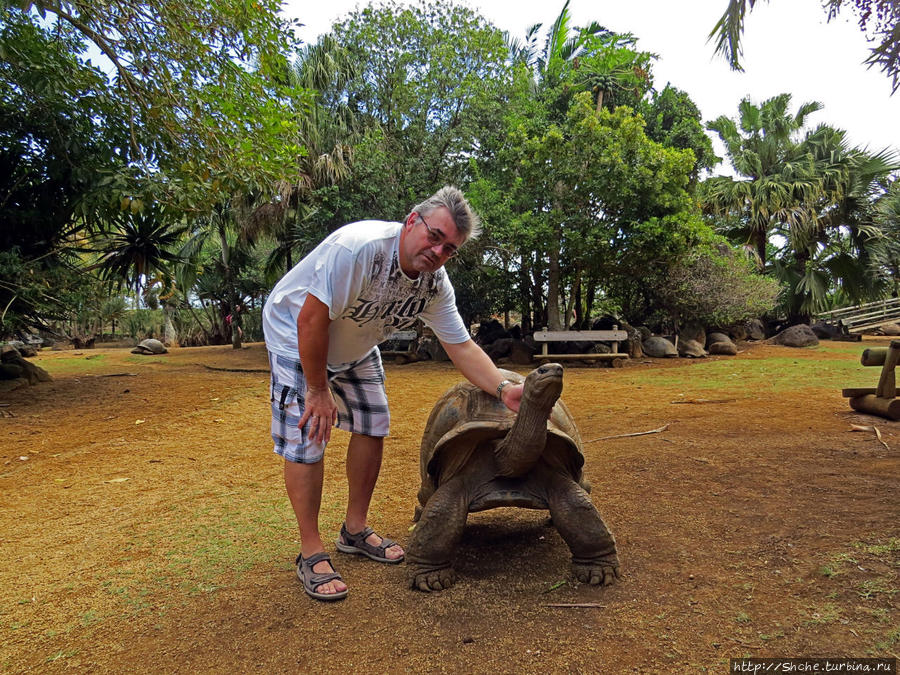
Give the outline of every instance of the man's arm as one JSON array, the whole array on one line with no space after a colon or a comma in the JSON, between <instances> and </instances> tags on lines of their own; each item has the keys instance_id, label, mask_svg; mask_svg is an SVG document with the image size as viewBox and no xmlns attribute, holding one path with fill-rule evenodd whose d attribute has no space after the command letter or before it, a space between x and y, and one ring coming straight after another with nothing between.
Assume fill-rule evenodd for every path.
<instances>
[{"instance_id":1,"label":"man's arm","mask_svg":"<svg viewBox=\"0 0 900 675\"><path fill-rule=\"evenodd\" d=\"M307 420L311 420L310 439L317 443L326 443L330 440L331 430L337 419L337 408L330 391L327 378L327 362L330 319L328 306L309 293L299 314L297 322L299 355L307 385L304 411L297 427L302 428Z\"/></svg>"},{"instance_id":2,"label":"man's arm","mask_svg":"<svg viewBox=\"0 0 900 675\"><path fill-rule=\"evenodd\" d=\"M441 342L449 357L460 372L473 384L492 395L496 396L497 386L505 379L486 353L471 339L465 342L453 344ZM518 411L521 401L524 383L506 385L502 391L502 402L513 411Z\"/></svg>"}]
</instances>

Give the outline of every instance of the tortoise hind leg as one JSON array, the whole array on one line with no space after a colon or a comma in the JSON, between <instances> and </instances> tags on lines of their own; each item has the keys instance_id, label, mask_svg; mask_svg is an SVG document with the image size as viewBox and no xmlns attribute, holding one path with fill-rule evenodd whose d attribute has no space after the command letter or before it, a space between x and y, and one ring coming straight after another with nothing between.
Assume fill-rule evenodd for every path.
<instances>
[{"instance_id":1,"label":"tortoise hind leg","mask_svg":"<svg viewBox=\"0 0 900 675\"><path fill-rule=\"evenodd\" d=\"M414 529L405 554L408 578L412 588L427 592L446 589L455 582L455 571L452 567L452 554L462 536L468 513L468 492L462 477L455 477L438 488L425 505Z\"/></svg>"},{"instance_id":2,"label":"tortoise hind leg","mask_svg":"<svg viewBox=\"0 0 900 675\"><path fill-rule=\"evenodd\" d=\"M552 522L571 550L573 571L579 581L593 585L610 585L619 575L619 565L615 541L592 502L588 493L567 475L548 469L539 475L543 482Z\"/></svg>"}]
</instances>

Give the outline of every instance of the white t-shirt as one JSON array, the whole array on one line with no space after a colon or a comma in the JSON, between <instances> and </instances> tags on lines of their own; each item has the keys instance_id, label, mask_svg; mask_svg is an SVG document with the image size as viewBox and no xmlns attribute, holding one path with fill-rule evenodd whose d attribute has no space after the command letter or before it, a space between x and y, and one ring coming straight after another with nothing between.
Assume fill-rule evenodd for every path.
<instances>
[{"instance_id":1,"label":"white t-shirt","mask_svg":"<svg viewBox=\"0 0 900 675\"><path fill-rule=\"evenodd\" d=\"M357 361L393 332L412 329L420 317L443 342L454 344L467 341L470 337L455 306L455 293L443 267L432 273L422 272L415 280L407 277L399 266L398 250L402 223L367 220L347 225L333 232L279 281L270 294L263 310L263 328L268 351L298 359L297 317L309 293L329 307L331 323L329 331L328 366L335 368Z\"/></svg>"}]
</instances>

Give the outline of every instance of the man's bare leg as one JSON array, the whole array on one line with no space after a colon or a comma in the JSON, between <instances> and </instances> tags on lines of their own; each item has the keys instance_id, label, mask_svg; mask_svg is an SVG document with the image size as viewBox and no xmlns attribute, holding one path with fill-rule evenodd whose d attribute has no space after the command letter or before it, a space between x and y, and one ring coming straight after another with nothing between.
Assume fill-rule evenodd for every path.
<instances>
[{"instance_id":1,"label":"man's bare leg","mask_svg":"<svg viewBox=\"0 0 900 675\"><path fill-rule=\"evenodd\" d=\"M360 532L367 526L367 515L371 499L380 470L383 452L383 438L353 433L348 446L346 465L349 491L348 505L345 524L348 531L352 534ZM400 545L395 545L385 550L385 556L390 559L400 558L404 553ZM374 533L365 539L370 545L380 546L382 539Z\"/></svg>"},{"instance_id":2,"label":"man's bare leg","mask_svg":"<svg viewBox=\"0 0 900 675\"><path fill-rule=\"evenodd\" d=\"M284 473L285 486L297 520L301 539L301 548L305 558L324 550L318 527L318 519L321 502L324 470L324 459L312 464L295 463L285 460ZM330 594L343 591L348 587L339 579L317 586L316 592ZM313 566L313 573L326 573L334 571L327 561L322 561Z\"/></svg>"}]
</instances>

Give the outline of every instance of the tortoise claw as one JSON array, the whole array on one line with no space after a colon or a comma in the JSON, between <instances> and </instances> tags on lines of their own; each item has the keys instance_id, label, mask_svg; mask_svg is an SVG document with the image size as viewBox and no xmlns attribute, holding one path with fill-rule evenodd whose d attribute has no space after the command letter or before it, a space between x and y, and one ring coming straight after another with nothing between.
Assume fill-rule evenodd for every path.
<instances>
[{"instance_id":1,"label":"tortoise claw","mask_svg":"<svg viewBox=\"0 0 900 675\"><path fill-rule=\"evenodd\" d=\"M451 567L436 569L430 569L422 571L411 570L409 575L411 588L425 592L438 591L447 589L455 583L456 579L456 575L455 570Z\"/></svg>"},{"instance_id":2,"label":"tortoise claw","mask_svg":"<svg viewBox=\"0 0 900 675\"><path fill-rule=\"evenodd\" d=\"M600 562L596 563L573 563L573 569L576 579L581 582L596 586L607 586L612 584L616 579L620 578L619 567L609 563Z\"/></svg>"}]
</instances>

